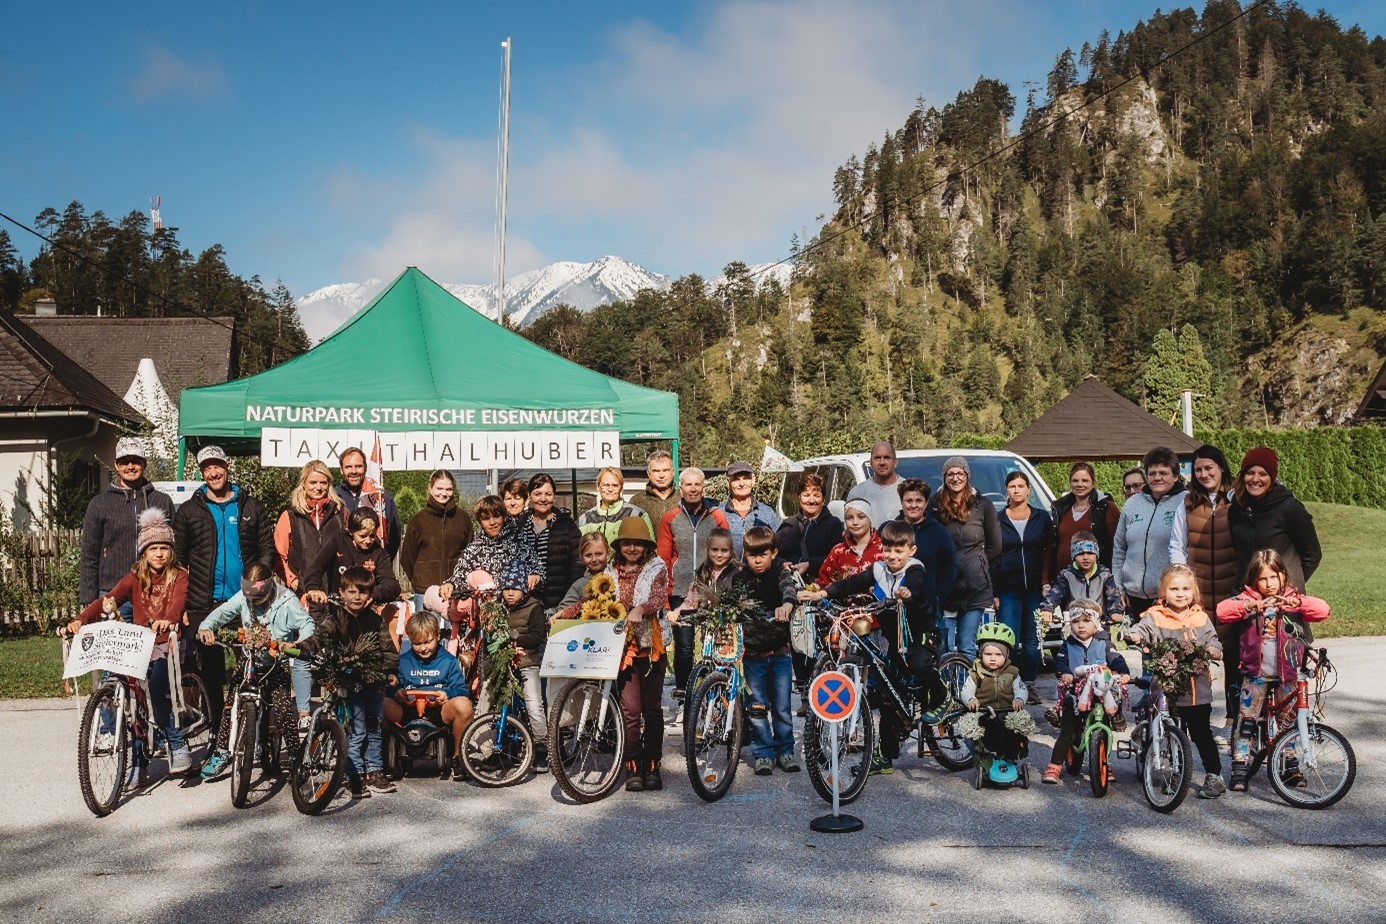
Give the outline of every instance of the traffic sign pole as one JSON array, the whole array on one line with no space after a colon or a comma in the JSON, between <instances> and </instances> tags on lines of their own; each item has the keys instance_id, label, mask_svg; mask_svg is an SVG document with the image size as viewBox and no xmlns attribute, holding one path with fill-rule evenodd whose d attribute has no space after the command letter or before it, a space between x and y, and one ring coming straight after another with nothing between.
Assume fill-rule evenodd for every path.
<instances>
[{"instance_id":1,"label":"traffic sign pole","mask_svg":"<svg viewBox=\"0 0 1386 924\"><path fill-rule=\"evenodd\" d=\"M823 833L848 833L862 830L865 824L858 817L840 814L839 725L852 715L857 705L857 691L855 685L847 675L837 671L830 671L819 675L810 686L810 705L815 715L829 726L830 747L831 753L832 813L812 820L809 825L812 830Z\"/></svg>"}]
</instances>

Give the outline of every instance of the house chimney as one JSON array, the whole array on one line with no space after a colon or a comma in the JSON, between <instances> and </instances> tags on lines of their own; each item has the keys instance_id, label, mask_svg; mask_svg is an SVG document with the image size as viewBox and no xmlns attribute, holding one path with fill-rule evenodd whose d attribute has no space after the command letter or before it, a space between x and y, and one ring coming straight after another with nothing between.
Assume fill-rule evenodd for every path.
<instances>
[{"instance_id":1,"label":"house chimney","mask_svg":"<svg viewBox=\"0 0 1386 924\"><path fill-rule=\"evenodd\" d=\"M55 317L57 313L56 301L51 298L42 298L37 300L34 305L34 313L36 317Z\"/></svg>"}]
</instances>

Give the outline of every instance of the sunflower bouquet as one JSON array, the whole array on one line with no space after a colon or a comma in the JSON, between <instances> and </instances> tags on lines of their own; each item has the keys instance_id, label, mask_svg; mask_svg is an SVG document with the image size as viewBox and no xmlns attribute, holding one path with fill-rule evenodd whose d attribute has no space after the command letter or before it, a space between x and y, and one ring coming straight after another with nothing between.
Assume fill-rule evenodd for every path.
<instances>
[{"instance_id":1,"label":"sunflower bouquet","mask_svg":"<svg viewBox=\"0 0 1386 924\"><path fill-rule=\"evenodd\" d=\"M1185 639L1163 638L1154 643L1143 660L1150 675L1167 692L1173 694L1186 689L1193 677L1207 672L1212 658L1204 645Z\"/></svg>"},{"instance_id":2,"label":"sunflower bouquet","mask_svg":"<svg viewBox=\"0 0 1386 924\"><path fill-rule=\"evenodd\" d=\"M625 619L627 615L626 607L616 598L616 583L610 575L603 572L595 575L583 586L583 600L578 615L578 619L591 620L607 620L620 621Z\"/></svg>"}]
</instances>

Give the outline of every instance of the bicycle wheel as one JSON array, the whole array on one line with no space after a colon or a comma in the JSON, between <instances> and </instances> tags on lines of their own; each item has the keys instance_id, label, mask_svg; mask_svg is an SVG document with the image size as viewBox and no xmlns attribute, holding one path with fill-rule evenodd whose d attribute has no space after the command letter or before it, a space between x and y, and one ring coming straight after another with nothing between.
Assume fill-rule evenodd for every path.
<instances>
[{"instance_id":1,"label":"bicycle wheel","mask_svg":"<svg viewBox=\"0 0 1386 924\"><path fill-rule=\"evenodd\" d=\"M625 737L625 725L618 702L610 689L611 681L604 682L575 679L564 686L551 706L548 739L549 767L563 792L579 803L590 803L605 798L616 789L622 778Z\"/></svg>"},{"instance_id":2,"label":"bicycle wheel","mask_svg":"<svg viewBox=\"0 0 1386 924\"><path fill-rule=\"evenodd\" d=\"M971 661L961 652L951 652L941 659L938 666L939 673L947 689L954 700L961 703L961 695L963 686L966 681L972 665Z\"/></svg>"},{"instance_id":3,"label":"bicycle wheel","mask_svg":"<svg viewBox=\"0 0 1386 924\"><path fill-rule=\"evenodd\" d=\"M184 733L188 750L193 751L208 744L210 736L210 722L207 714L208 698L204 682L199 675L185 672L182 676L182 686L183 708L179 714L179 721Z\"/></svg>"},{"instance_id":4,"label":"bicycle wheel","mask_svg":"<svg viewBox=\"0 0 1386 924\"><path fill-rule=\"evenodd\" d=\"M1321 809L1334 805L1346 795L1355 780L1356 765L1354 752L1344 735L1329 726L1315 723L1310 726L1308 746L1295 726L1277 737L1270 750L1269 763L1271 787L1285 802L1298 808Z\"/></svg>"},{"instance_id":5,"label":"bicycle wheel","mask_svg":"<svg viewBox=\"0 0 1386 924\"><path fill-rule=\"evenodd\" d=\"M926 741L934 757L942 767L951 772L959 772L970 768L976 763L972 744L957 732L956 725L958 721L964 714L963 710L955 709L945 715L943 721L936 725L926 725L921 717L919 729L921 742Z\"/></svg>"},{"instance_id":6,"label":"bicycle wheel","mask_svg":"<svg viewBox=\"0 0 1386 924\"><path fill-rule=\"evenodd\" d=\"M871 710L859 700L856 715L839 725L837 745L838 776L834 778L832 772L832 733L828 726L811 711L805 721L803 743L803 749L809 778L816 792L828 803L832 802L834 787L837 791L840 804L847 804L855 800L863 791L870 773L870 767L875 751L875 727Z\"/></svg>"},{"instance_id":7,"label":"bicycle wheel","mask_svg":"<svg viewBox=\"0 0 1386 924\"><path fill-rule=\"evenodd\" d=\"M692 720L693 705L694 701L691 694L699 685L705 677L714 672L716 668L713 663L705 659L701 659L694 664L689 676L682 705L682 719L685 729Z\"/></svg>"},{"instance_id":8,"label":"bicycle wheel","mask_svg":"<svg viewBox=\"0 0 1386 924\"><path fill-rule=\"evenodd\" d=\"M1151 807L1161 813L1171 813L1181 804L1187 794L1192 775L1192 747L1187 735L1169 717L1161 717L1161 733L1146 747L1141 763L1141 778L1144 794Z\"/></svg>"},{"instance_id":9,"label":"bicycle wheel","mask_svg":"<svg viewBox=\"0 0 1386 924\"><path fill-rule=\"evenodd\" d=\"M313 719L298 752L293 757L290 768L290 780L293 799L296 807L302 814L315 815L319 813L331 802L341 785L345 776L347 743L345 731L335 717L320 711Z\"/></svg>"},{"instance_id":10,"label":"bicycle wheel","mask_svg":"<svg viewBox=\"0 0 1386 924\"><path fill-rule=\"evenodd\" d=\"M127 769L133 761L133 746L126 721L116 721L120 713L119 706L125 692L117 683L108 683L95 691L88 699L83 711L80 727L78 747L79 781L84 800L89 810L99 817L107 816L118 805ZM102 724L108 725L107 731L102 731Z\"/></svg>"},{"instance_id":11,"label":"bicycle wheel","mask_svg":"<svg viewBox=\"0 0 1386 924\"><path fill-rule=\"evenodd\" d=\"M725 672L708 673L688 695L692 708L684 728L684 740L687 770L692 788L699 797L708 802L717 801L729 791L737 771L742 737L741 704L739 698L731 696L731 679Z\"/></svg>"},{"instance_id":12,"label":"bicycle wheel","mask_svg":"<svg viewBox=\"0 0 1386 924\"><path fill-rule=\"evenodd\" d=\"M489 712L473 719L463 734L461 756L465 769L480 785L493 788L510 785L524 778L533 766L535 750L533 738L525 723L513 714L506 712L503 727L500 712Z\"/></svg>"},{"instance_id":13,"label":"bicycle wheel","mask_svg":"<svg viewBox=\"0 0 1386 924\"><path fill-rule=\"evenodd\" d=\"M1102 729L1094 729L1089 739L1088 756L1088 765L1090 784L1094 797L1101 798L1106 794L1110 782L1109 743L1107 734Z\"/></svg>"},{"instance_id":14,"label":"bicycle wheel","mask_svg":"<svg viewBox=\"0 0 1386 924\"><path fill-rule=\"evenodd\" d=\"M259 723L259 715L256 701L250 696L241 696L233 707L238 711L236 737L231 750L231 798L233 806L239 808L244 807L248 798L255 755L256 736Z\"/></svg>"}]
</instances>

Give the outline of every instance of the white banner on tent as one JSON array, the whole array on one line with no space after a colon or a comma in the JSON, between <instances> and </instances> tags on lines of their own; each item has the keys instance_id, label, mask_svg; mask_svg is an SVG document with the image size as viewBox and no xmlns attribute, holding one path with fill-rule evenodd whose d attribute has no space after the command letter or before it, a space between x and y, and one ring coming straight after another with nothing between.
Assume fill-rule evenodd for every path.
<instances>
[{"instance_id":1,"label":"white banner on tent","mask_svg":"<svg viewBox=\"0 0 1386 924\"><path fill-rule=\"evenodd\" d=\"M618 431L556 431L380 431L383 470L430 470L439 469L481 471L496 469L596 468L620 465ZM263 428L261 439L261 463L273 467L297 467L318 458L335 467L341 451L354 446L369 451L377 436L373 430L326 430L311 428Z\"/></svg>"}]
</instances>

